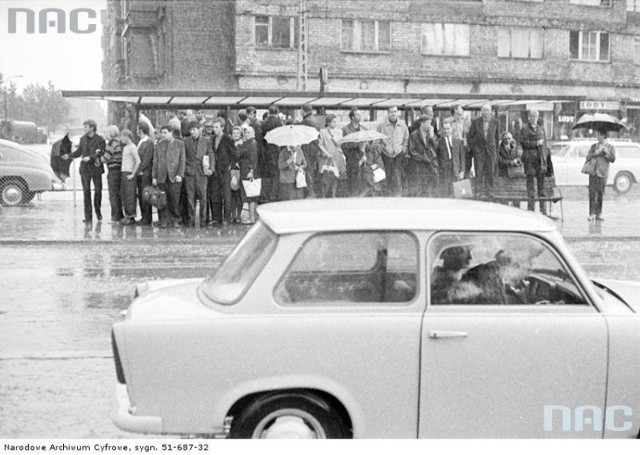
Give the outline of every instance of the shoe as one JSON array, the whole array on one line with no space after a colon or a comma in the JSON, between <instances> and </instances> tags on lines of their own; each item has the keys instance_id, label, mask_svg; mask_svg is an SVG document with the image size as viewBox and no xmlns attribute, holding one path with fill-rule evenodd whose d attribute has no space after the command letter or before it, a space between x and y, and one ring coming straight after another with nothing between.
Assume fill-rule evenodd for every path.
<instances>
[{"instance_id":1,"label":"shoe","mask_svg":"<svg viewBox=\"0 0 640 455\"><path fill-rule=\"evenodd\" d=\"M83 222L84 223L88 223L86 224L92 223L92 219L86 219L82 220Z\"/></svg>"},{"instance_id":2,"label":"shoe","mask_svg":"<svg viewBox=\"0 0 640 455\"><path fill-rule=\"evenodd\" d=\"M602 217L600 216L602 215L596 215L596 221L604 221L604 218Z\"/></svg>"},{"instance_id":3,"label":"shoe","mask_svg":"<svg viewBox=\"0 0 640 455\"><path fill-rule=\"evenodd\" d=\"M156 226L160 228L167 228L167 223L163 222L159 222L161 223L157 223Z\"/></svg>"},{"instance_id":4,"label":"shoe","mask_svg":"<svg viewBox=\"0 0 640 455\"><path fill-rule=\"evenodd\" d=\"M132 219L130 218L126 218L120 221L121 226L122 225L130 225L135 223L136 222Z\"/></svg>"},{"instance_id":5,"label":"shoe","mask_svg":"<svg viewBox=\"0 0 640 455\"><path fill-rule=\"evenodd\" d=\"M97 220L100 221L102 221L102 215L100 214L97 215Z\"/></svg>"},{"instance_id":6,"label":"shoe","mask_svg":"<svg viewBox=\"0 0 640 455\"><path fill-rule=\"evenodd\" d=\"M135 221L136 225L145 226L151 226L153 222L144 220Z\"/></svg>"},{"instance_id":7,"label":"shoe","mask_svg":"<svg viewBox=\"0 0 640 455\"><path fill-rule=\"evenodd\" d=\"M588 220L589 221L591 222L595 220L595 215L589 215Z\"/></svg>"},{"instance_id":8,"label":"shoe","mask_svg":"<svg viewBox=\"0 0 640 455\"><path fill-rule=\"evenodd\" d=\"M182 225L178 222L174 222L173 225L174 228L180 228L181 226Z\"/></svg>"}]
</instances>

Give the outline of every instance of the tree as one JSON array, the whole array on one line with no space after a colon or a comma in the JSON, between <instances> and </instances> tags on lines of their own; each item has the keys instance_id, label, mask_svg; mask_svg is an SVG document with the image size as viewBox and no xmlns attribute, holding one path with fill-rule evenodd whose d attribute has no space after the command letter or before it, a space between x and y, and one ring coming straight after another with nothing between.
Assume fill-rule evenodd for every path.
<instances>
[{"instance_id":1,"label":"tree","mask_svg":"<svg viewBox=\"0 0 640 455\"><path fill-rule=\"evenodd\" d=\"M60 125L64 124L68 118L70 107L69 103L62 96L60 91L55 89L53 84L50 80L45 88L39 84L31 84L24 89L21 98L23 110L22 115L22 119L32 121L41 126L46 126L49 130L53 130Z\"/></svg>"}]
</instances>

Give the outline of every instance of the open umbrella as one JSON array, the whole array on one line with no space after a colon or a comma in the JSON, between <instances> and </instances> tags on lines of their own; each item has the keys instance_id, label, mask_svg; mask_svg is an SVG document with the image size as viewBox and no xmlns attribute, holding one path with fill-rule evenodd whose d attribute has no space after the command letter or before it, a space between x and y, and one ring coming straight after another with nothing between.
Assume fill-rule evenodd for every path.
<instances>
[{"instance_id":1,"label":"open umbrella","mask_svg":"<svg viewBox=\"0 0 640 455\"><path fill-rule=\"evenodd\" d=\"M373 130L364 130L360 129L362 130L344 136L341 140L342 143L356 143L373 141L387 138L387 136L383 134Z\"/></svg>"},{"instance_id":2,"label":"open umbrella","mask_svg":"<svg viewBox=\"0 0 640 455\"><path fill-rule=\"evenodd\" d=\"M572 129L578 129L582 128L608 132L613 131L618 132L626 126L617 118L608 114L600 113L595 113L593 114L584 114L573 127Z\"/></svg>"},{"instance_id":3,"label":"open umbrella","mask_svg":"<svg viewBox=\"0 0 640 455\"><path fill-rule=\"evenodd\" d=\"M265 136L265 140L270 143L281 147L290 146L292 147L311 143L319 137L319 133L315 128L304 125L287 125L278 127L268 132Z\"/></svg>"}]
</instances>

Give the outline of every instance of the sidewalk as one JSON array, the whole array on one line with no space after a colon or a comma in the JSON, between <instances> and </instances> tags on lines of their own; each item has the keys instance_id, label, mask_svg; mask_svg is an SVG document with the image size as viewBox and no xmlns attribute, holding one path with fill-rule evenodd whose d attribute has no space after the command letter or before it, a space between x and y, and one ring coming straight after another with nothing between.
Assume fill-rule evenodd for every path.
<instances>
[{"instance_id":1,"label":"sidewalk","mask_svg":"<svg viewBox=\"0 0 640 455\"><path fill-rule=\"evenodd\" d=\"M102 222L94 221L93 225L85 225L82 221L83 217L83 201L81 192L76 192L76 206L73 201L73 191L44 193L40 200L36 199L30 205L23 207L0 207L0 243L32 243L94 241L105 242L181 242L185 243L206 242L211 239L226 240L235 244L249 228L243 225L231 225L218 228L202 228L160 229L151 227L131 226L124 227L110 222L108 192L104 191L102 213L104 218ZM608 187L605 193L603 216L605 221L591 224L587 221L588 205L586 188L574 187L567 187L563 189L564 200L562 204L564 219L556 219L555 223L560 231L567 240L587 239L594 240L621 239L640 240L640 185L635 185L628 195L618 196ZM552 216L561 217L561 206L558 202L552 209ZM488 212L491 206L487 204Z\"/></svg>"}]
</instances>

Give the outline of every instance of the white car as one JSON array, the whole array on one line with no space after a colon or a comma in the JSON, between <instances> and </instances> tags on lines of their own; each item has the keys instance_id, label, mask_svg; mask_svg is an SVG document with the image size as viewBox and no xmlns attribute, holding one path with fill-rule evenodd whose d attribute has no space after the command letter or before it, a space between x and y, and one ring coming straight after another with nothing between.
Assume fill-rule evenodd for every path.
<instances>
[{"instance_id":1,"label":"white car","mask_svg":"<svg viewBox=\"0 0 640 455\"><path fill-rule=\"evenodd\" d=\"M585 162L589 149L596 140L575 140L568 142L561 142L554 144L551 148L551 152L555 175L556 184L560 186L565 185L588 185L588 175L580 173ZM633 184L638 182L640 178L640 143L613 139L609 142L615 147L616 159L611 165L607 184L612 185L614 190L619 193L625 193L629 191Z\"/></svg>"},{"instance_id":2,"label":"white car","mask_svg":"<svg viewBox=\"0 0 640 455\"><path fill-rule=\"evenodd\" d=\"M381 198L377 199L329 199L274 203L259 207L260 220L246 235L214 275L209 278L147 283L139 286L124 319L113 324L112 341L118 385L119 409L112 419L119 428L130 432L236 438L637 438L640 427L640 283L592 281L574 259L554 224L548 218L504 206L471 201Z\"/></svg>"}]
</instances>

